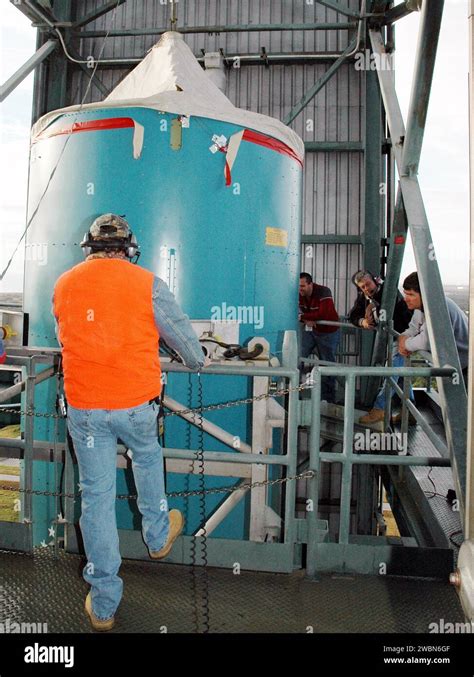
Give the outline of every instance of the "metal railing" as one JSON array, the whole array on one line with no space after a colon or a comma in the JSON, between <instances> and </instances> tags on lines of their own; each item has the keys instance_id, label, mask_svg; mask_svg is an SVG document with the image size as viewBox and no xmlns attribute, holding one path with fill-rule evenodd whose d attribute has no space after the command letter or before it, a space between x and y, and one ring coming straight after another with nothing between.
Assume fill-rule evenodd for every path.
<instances>
[{"instance_id":1,"label":"metal railing","mask_svg":"<svg viewBox=\"0 0 474 677\"><path fill-rule=\"evenodd\" d=\"M58 373L60 349L12 348L9 352L8 365L18 365L19 369L26 369L26 377L0 394L0 401L4 401L25 391L25 411L19 412L24 415L24 439L0 439L0 456L16 449L24 462L19 490L23 493L21 522L0 522L0 546L7 549L32 550L32 495L43 493L48 496L65 496L65 519L71 525L74 521L75 483L70 454L65 453L66 493L57 492L57 482L53 492L34 490L32 483L35 451L43 443L34 441L34 417L44 416L54 418L56 426L61 414L35 411L35 385ZM283 477L290 479L297 475L297 444L299 371L295 368L229 364L206 367L205 375L224 376L236 376L255 379L276 379L278 383L287 383L287 407L285 413L286 433L284 453L268 453L243 443L239 451L203 451L202 457L206 466L210 463L248 464L253 469L249 472L253 479L254 469L278 466L284 469ZM295 516L296 494L296 482L288 481L285 494L283 545L287 548L288 567L292 559L292 548L297 539ZM198 408L190 416L175 407L170 407L170 411L212 435L225 444L229 445L225 430L203 418ZM163 451L164 458L179 460L196 460L197 450L177 448L170 449L165 447ZM192 373L188 368L175 363L168 363L162 360L162 372ZM240 494L229 487L228 499L233 503L251 487L243 484ZM36 370L37 363L46 363L50 365L38 374ZM53 460L62 462L66 445L60 444L61 457ZM255 482L255 486L275 483L275 479L262 482ZM265 397L272 398L277 394L270 391ZM224 408L235 403L230 402L216 408ZM259 398L246 398L250 403ZM205 471L211 475L219 473ZM124 449L118 449L120 455ZM296 366L296 351L294 360Z\"/></svg>"},{"instance_id":2,"label":"metal railing","mask_svg":"<svg viewBox=\"0 0 474 677\"><path fill-rule=\"evenodd\" d=\"M353 466L361 464L397 466L451 466L450 458L364 453L359 455L353 452L355 416L355 389L356 379L361 376L376 377L384 376L409 378L419 376L429 377L436 376L444 378L452 377L455 372L454 368L390 367L322 366L312 371L311 418L309 468L315 474L309 481L309 496L314 509L308 512L308 539L307 572L309 576L314 575L317 567L316 552L310 545L318 542L319 523L318 518L319 487L321 463L342 463L339 535L338 542L341 546L349 544L350 524L350 509ZM321 422L320 402L321 398L321 379L325 376L345 377L345 400L343 445L342 452L320 452Z\"/></svg>"},{"instance_id":3,"label":"metal railing","mask_svg":"<svg viewBox=\"0 0 474 677\"><path fill-rule=\"evenodd\" d=\"M33 514L32 504L33 492L34 429L34 416L26 416L24 422L24 440L0 438L0 448L19 448L23 449L22 458L24 463L20 477L19 491L25 496L21 502L21 521L17 522L0 521L0 548L29 551L33 548L33 536L32 532ZM34 349L10 347L8 351L8 366L17 366L22 373L22 379L14 385L0 392L0 402L5 402L25 391L25 406L27 411L34 412L35 392L35 386L57 374L60 356L60 351L56 349ZM45 364L50 365L36 374L37 364Z\"/></svg>"}]
</instances>

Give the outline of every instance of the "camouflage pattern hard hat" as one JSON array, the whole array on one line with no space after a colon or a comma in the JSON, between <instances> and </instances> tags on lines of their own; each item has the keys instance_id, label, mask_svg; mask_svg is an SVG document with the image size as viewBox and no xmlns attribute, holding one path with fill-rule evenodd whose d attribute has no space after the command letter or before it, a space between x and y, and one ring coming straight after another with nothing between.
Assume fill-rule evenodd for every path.
<instances>
[{"instance_id":1,"label":"camouflage pattern hard hat","mask_svg":"<svg viewBox=\"0 0 474 677\"><path fill-rule=\"evenodd\" d=\"M102 215L95 219L90 228L90 237L94 240L107 241L105 240L130 239L130 227L126 220L122 217L112 213L108 213Z\"/></svg>"}]
</instances>

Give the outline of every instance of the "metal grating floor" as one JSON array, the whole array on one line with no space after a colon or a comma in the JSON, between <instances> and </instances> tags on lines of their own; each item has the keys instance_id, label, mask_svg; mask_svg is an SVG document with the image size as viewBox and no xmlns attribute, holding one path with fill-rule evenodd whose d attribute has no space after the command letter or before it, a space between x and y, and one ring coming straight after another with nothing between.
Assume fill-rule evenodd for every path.
<instances>
[{"instance_id":1,"label":"metal grating floor","mask_svg":"<svg viewBox=\"0 0 474 677\"><path fill-rule=\"evenodd\" d=\"M456 593L448 583L390 577L325 575L315 582L306 579L302 570L289 575L243 571L239 576L228 570L208 568L210 633L307 633L310 625L314 633L427 633L429 624L443 618L448 622L464 622L464 617ZM49 633L88 633L92 631L83 611L83 604L88 587L82 579L81 572L84 561L80 556L61 552L57 560L49 548L37 548L32 555L0 551L0 623L47 623ZM124 560L120 573L124 580L124 596L116 618L115 633L161 633L164 625L168 633L195 633L191 567L159 563Z\"/></svg>"}]
</instances>

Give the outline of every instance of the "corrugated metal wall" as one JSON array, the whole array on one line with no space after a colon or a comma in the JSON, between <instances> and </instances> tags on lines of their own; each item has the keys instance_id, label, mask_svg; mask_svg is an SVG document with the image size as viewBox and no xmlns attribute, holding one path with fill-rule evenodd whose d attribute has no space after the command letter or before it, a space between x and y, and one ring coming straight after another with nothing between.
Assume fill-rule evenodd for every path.
<instances>
[{"instance_id":1,"label":"corrugated metal wall","mask_svg":"<svg viewBox=\"0 0 474 677\"><path fill-rule=\"evenodd\" d=\"M308 235L359 235L363 229L364 183L364 160L362 152L318 152L306 153L303 233ZM237 106L282 119L327 69L330 63L250 65L242 63L240 67L227 69L227 96ZM291 124L305 141L350 141L363 142L365 103L364 99L365 73L348 64L344 65ZM204 26L261 23L281 24L288 23L345 22L347 18L321 5L303 0L177 0L177 26ZM207 34L185 34L184 38L196 56L202 56L202 52L223 50L224 55L259 54L263 46L268 54L285 53L342 52L356 31L284 31ZM312 273L317 281L332 287L339 313L345 315L356 295L350 283L350 275L362 265L361 246L357 244L305 245L302 252L302 264L305 270ZM83 30L157 29L170 26L170 5L163 0L128 0L125 4L85 26ZM103 48L102 58L142 58L159 39L158 35L109 37ZM68 104L80 103L86 91L89 74L77 68L68 89ZM104 65L97 70L97 76L110 91L128 73L131 66L108 68ZM81 39L74 44L82 56L99 56L105 37ZM78 20L103 4L103 0L89 0L72 4ZM101 100L104 94L93 84L85 102ZM344 3L354 9L359 9L359 0Z\"/></svg>"}]
</instances>

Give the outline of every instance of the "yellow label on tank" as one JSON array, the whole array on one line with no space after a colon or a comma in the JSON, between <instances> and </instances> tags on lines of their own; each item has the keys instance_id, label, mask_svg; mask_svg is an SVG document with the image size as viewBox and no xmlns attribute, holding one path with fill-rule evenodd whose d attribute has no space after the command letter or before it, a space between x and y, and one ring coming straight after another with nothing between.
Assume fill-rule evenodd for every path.
<instances>
[{"instance_id":1,"label":"yellow label on tank","mask_svg":"<svg viewBox=\"0 0 474 677\"><path fill-rule=\"evenodd\" d=\"M170 138L170 145L172 150L180 150L182 146L182 126L181 122L178 118L174 118L171 123Z\"/></svg>"},{"instance_id":2,"label":"yellow label on tank","mask_svg":"<svg viewBox=\"0 0 474 677\"><path fill-rule=\"evenodd\" d=\"M266 245L283 247L287 247L288 243L288 232L282 229L270 227L266 227Z\"/></svg>"}]
</instances>

